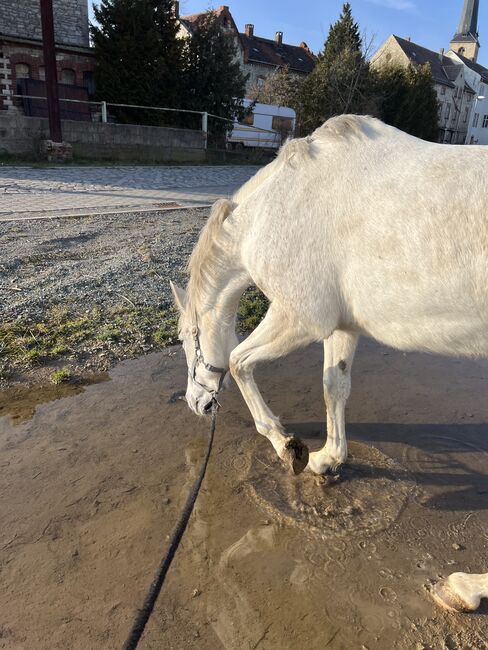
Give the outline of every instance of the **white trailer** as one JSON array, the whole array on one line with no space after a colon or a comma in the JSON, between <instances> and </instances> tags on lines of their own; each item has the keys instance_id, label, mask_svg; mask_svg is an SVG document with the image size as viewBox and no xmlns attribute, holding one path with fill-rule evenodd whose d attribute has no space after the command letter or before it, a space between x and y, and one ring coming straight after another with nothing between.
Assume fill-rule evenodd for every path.
<instances>
[{"instance_id":1,"label":"white trailer","mask_svg":"<svg viewBox=\"0 0 488 650\"><path fill-rule=\"evenodd\" d=\"M287 107L256 103L251 114L240 122L235 121L232 132L227 135L227 148L240 149L246 147L278 149L288 136L293 134L295 129L296 115L294 110ZM244 100L244 107L248 107L252 104L252 100Z\"/></svg>"}]
</instances>

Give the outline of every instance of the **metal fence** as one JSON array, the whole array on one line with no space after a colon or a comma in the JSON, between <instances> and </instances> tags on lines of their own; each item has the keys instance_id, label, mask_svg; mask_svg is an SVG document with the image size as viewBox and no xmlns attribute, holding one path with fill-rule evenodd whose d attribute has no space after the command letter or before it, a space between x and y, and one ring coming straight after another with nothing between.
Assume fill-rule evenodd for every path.
<instances>
[{"instance_id":1,"label":"metal fence","mask_svg":"<svg viewBox=\"0 0 488 650\"><path fill-rule=\"evenodd\" d=\"M138 105L113 103L104 101L94 101L63 98L59 100L61 108L64 103L89 105L91 121L100 121L104 123L112 122L121 123L116 115L122 111L138 111L160 113L178 114L186 116L196 116L193 125L188 126L188 120L183 120L179 124L157 124L157 126L180 128L193 128L197 130L201 130L204 135L205 149L209 144L209 138L213 131L209 126L213 120L220 123L227 122L228 126L227 131L231 131L234 126L234 121L205 111ZM20 94L14 94L10 97L24 101L24 112L30 115L27 102L47 101L46 96L40 96ZM253 127L254 130L267 134L277 135L277 131ZM127 121L127 115L122 123L129 124L141 124L141 120Z\"/></svg>"}]
</instances>

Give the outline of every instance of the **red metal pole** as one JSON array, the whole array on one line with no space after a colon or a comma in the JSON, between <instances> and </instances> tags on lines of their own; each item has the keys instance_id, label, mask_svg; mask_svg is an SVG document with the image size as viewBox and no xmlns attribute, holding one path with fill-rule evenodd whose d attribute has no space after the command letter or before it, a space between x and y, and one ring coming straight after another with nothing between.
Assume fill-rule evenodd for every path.
<instances>
[{"instance_id":1,"label":"red metal pole","mask_svg":"<svg viewBox=\"0 0 488 650\"><path fill-rule=\"evenodd\" d=\"M57 76L53 13L53 5L52 0L40 0L41 19L45 74L50 135L51 140L55 142L62 142L62 135Z\"/></svg>"}]
</instances>

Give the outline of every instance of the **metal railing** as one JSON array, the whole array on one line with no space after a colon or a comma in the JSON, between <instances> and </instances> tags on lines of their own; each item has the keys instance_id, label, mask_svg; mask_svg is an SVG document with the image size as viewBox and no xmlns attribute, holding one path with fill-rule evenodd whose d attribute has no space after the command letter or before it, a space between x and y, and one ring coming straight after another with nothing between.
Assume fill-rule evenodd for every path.
<instances>
[{"instance_id":1,"label":"metal railing","mask_svg":"<svg viewBox=\"0 0 488 650\"><path fill-rule=\"evenodd\" d=\"M116 103L101 101L82 100L65 98L59 98L60 105L64 102L78 104L86 104L99 107L100 111L100 119L102 123L108 123L109 119L109 107L115 108L143 110L162 112L177 113L197 115L201 116L201 130L204 136L205 144L205 150L208 146L209 124L209 118L229 123L233 128L273 134L275 136L279 134L278 131L237 123L232 119L226 118L204 111L199 111L187 109L183 109ZM8 97L23 100L40 100L47 101L46 96L37 96L18 94L12 94Z\"/></svg>"}]
</instances>

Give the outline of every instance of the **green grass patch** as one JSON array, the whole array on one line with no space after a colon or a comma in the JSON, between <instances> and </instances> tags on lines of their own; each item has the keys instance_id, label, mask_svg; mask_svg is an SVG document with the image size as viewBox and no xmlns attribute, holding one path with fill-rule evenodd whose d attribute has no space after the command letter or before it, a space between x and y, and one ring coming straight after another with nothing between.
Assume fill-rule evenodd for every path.
<instances>
[{"instance_id":1,"label":"green grass patch","mask_svg":"<svg viewBox=\"0 0 488 650\"><path fill-rule=\"evenodd\" d=\"M269 306L269 302L262 292L255 288L249 288L243 295L241 299L238 311L238 329L243 333L249 332L255 329L259 324L266 314Z\"/></svg>"},{"instance_id":2,"label":"green grass patch","mask_svg":"<svg viewBox=\"0 0 488 650\"><path fill-rule=\"evenodd\" d=\"M152 350L161 349L177 342L178 314L174 308L146 307L137 308L122 304L106 310L96 308L80 313L68 310L65 306L52 306L42 321L36 322L26 319L0 323L0 379L9 377L13 370L24 370L64 358L82 362L92 355L106 355L113 361L122 358L140 355ZM249 289L242 297L238 312L238 328L241 333L250 332L257 326L266 313L269 303L262 293L255 289Z\"/></svg>"},{"instance_id":3,"label":"green grass patch","mask_svg":"<svg viewBox=\"0 0 488 650\"><path fill-rule=\"evenodd\" d=\"M54 372L50 376L50 380L52 384L58 385L64 383L70 382L72 376L71 372L69 368L66 367Z\"/></svg>"}]
</instances>

